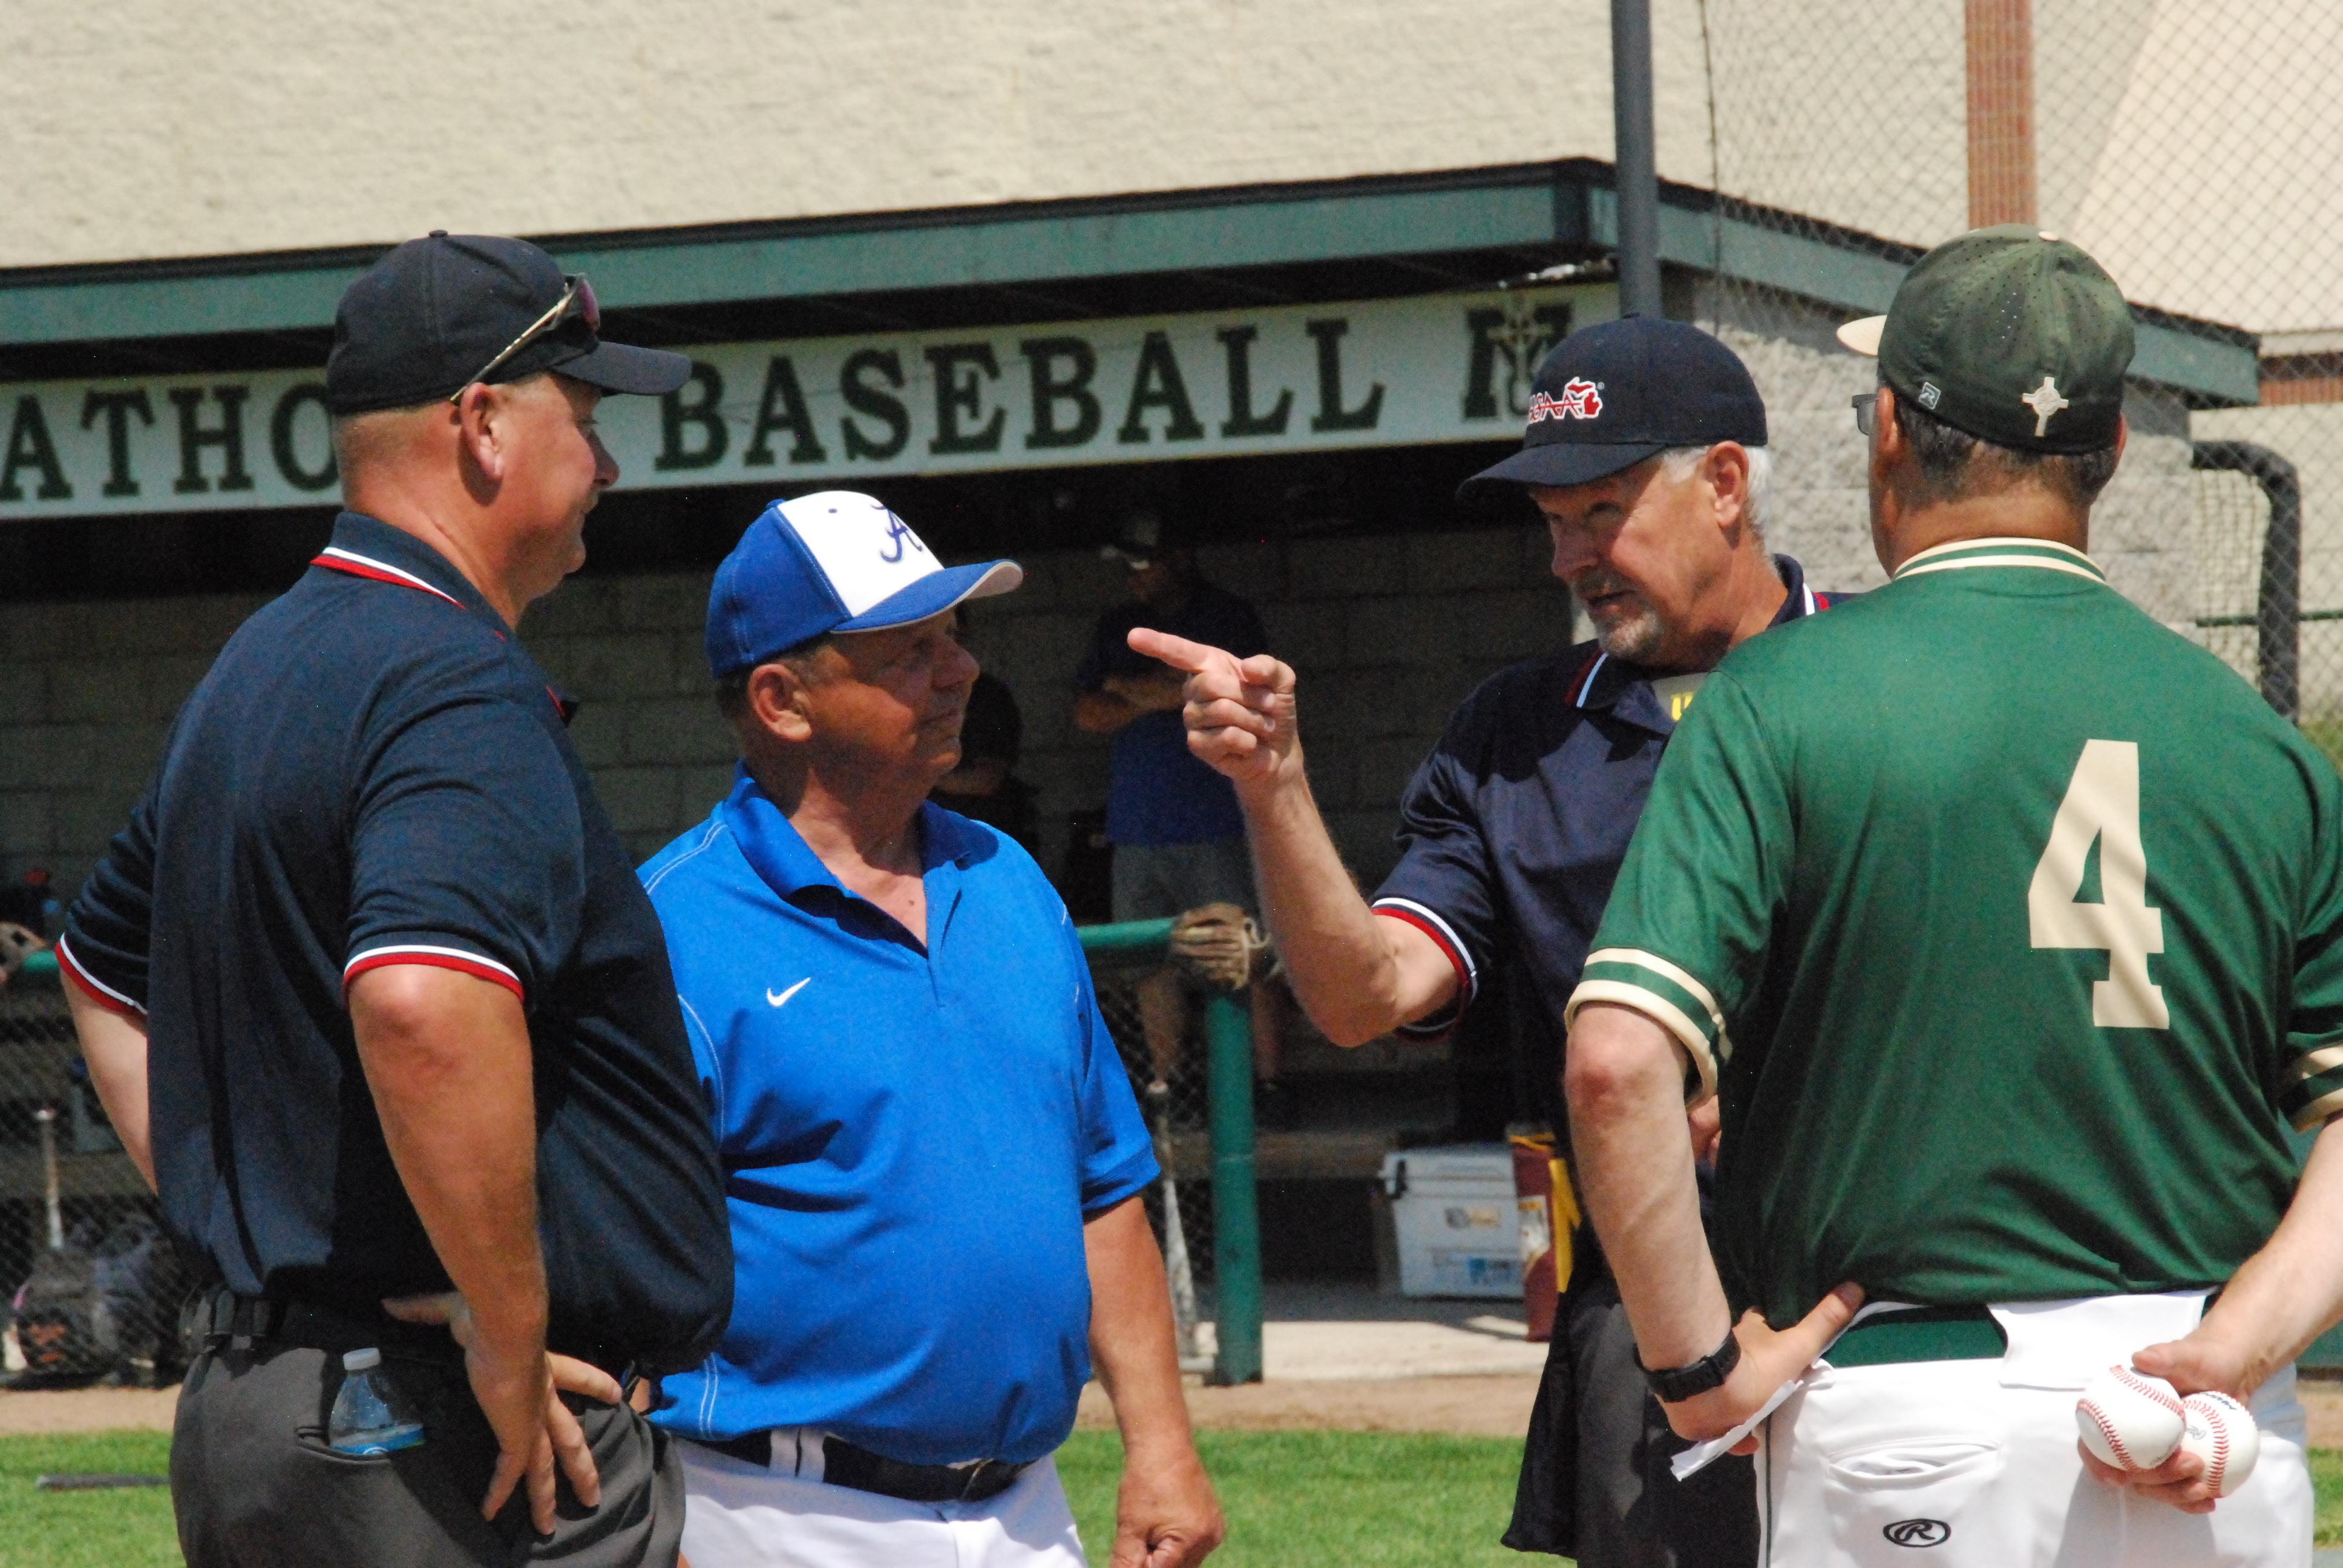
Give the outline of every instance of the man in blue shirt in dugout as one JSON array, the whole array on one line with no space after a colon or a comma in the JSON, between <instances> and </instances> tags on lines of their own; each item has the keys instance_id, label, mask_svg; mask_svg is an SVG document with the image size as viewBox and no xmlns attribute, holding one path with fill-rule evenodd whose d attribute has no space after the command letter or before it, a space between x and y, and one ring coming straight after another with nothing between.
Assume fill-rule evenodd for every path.
<instances>
[{"instance_id":1,"label":"man in blue shirt in dugout","mask_svg":"<svg viewBox=\"0 0 2343 1568\"><path fill-rule=\"evenodd\" d=\"M716 574L706 640L719 699L744 754L738 784L709 818L648 862L641 875L668 932L685 1015L711 1106L737 1251L737 1307L719 1349L694 1372L668 1378L660 1424L685 1440L686 1553L696 1568L1078 1568L1082 1551L1052 1464L1092 1363L1114 1403L1128 1454L1113 1559L1121 1565L1183 1568L1218 1545L1223 1523L1190 1437L1163 1267L1139 1196L1159 1170L1062 903L1027 853L998 831L927 802L929 789L960 760L960 728L978 667L954 635L957 604L1018 587L1022 570L1006 560L944 569L902 521L868 496L827 491L768 508Z\"/></svg>"}]
</instances>

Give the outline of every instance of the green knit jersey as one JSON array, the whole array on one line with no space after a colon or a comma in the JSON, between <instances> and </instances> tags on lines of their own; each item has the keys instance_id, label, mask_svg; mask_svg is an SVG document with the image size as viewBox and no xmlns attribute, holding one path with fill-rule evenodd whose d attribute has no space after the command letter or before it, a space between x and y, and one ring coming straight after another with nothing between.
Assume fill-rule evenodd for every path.
<instances>
[{"instance_id":1,"label":"green knit jersey","mask_svg":"<svg viewBox=\"0 0 2343 1568\"><path fill-rule=\"evenodd\" d=\"M2269 1237L2296 1186L2288 1131L2343 1110L2343 794L2333 766L2227 667L2123 600L2083 553L2036 541L1985 539L1916 556L1886 588L1746 642L1712 676L1669 746L1569 1012L1589 1000L1625 1002L1665 1025L1725 1103L1716 1233L1728 1292L1785 1327L1846 1279L1880 1299L1959 1305L2217 1285Z\"/></svg>"}]
</instances>

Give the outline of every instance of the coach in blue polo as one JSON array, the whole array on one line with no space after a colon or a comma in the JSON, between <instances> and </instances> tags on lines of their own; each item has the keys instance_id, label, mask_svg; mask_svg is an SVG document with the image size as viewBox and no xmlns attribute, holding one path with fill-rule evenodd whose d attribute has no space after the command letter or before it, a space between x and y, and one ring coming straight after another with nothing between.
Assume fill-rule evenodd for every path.
<instances>
[{"instance_id":1,"label":"coach in blue polo","mask_svg":"<svg viewBox=\"0 0 2343 1568\"><path fill-rule=\"evenodd\" d=\"M664 924L714 1123L736 1250L736 1310L719 1350L693 1372L667 1379L663 1426L682 1439L689 1500L684 1551L696 1568L1073 1568L1084 1559L1051 1457L1071 1429L1079 1391L1093 1367L1114 1402L1127 1451L1115 1561L1166 1568L1200 1562L1220 1541L1222 1517L1190 1439L1164 1272L1139 1195L1158 1167L1062 903L1029 856L1001 833L928 802L929 789L960 759L960 729L978 667L956 638L956 605L1018 587L1022 569L1006 560L945 569L905 523L868 496L832 491L772 505L716 573L706 638L711 669L743 757L736 786L709 818L647 863L641 876Z\"/></svg>"}]
</instances>

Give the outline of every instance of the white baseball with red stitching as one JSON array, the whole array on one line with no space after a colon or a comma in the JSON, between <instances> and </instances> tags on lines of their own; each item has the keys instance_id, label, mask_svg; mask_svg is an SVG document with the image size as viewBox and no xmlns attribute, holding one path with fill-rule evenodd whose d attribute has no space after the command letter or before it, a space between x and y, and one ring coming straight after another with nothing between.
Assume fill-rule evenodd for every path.
<instances>
[{"instance_id":1,"label":"white baseball with red stitching","mask_svg":"<svg viewBox=\"0 0 2343 1568\"><path fill-rule=\"evenodd\" d=\"M2077 1428L2085 1446L2105 1463L2125 1470L2151 1470L2167 1459L2182 1441L2185 1422L2183 1402L2170 1383L2118 1364L2092 1378L2076 1405Z\"/></svg>"},{"instance_id":2,"label":"white baseball with red stitching","mask_svg":"<svg viewBox=\"0 0 2343 1568\"><path fill-rule=\"evenodd\" d=\"M2179 1448L2198 1456L2205 1465L2204 1479L2216 1497L2225 1497L2236 1492L2249 1477L2258 1458L2258 1428L2248 1411L2237 1402L2224 1394L2210 1392L2191 1394L2183 1401L2184 1428Z\"/></svg>"}]
</instances>

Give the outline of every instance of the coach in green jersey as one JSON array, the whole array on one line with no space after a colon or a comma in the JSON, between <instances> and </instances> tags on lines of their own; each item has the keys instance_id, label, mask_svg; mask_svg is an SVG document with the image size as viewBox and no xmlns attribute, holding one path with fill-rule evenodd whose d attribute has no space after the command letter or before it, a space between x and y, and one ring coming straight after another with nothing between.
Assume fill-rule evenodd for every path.
<instances>
[{"instance_id":1,"label":"coach in green jersey","mask_svg":"<svg viewBox=\"0 0 2343 1568\"><path fill-rule=\"evenodd\" d=\"M2131 316L2111 279L2074 246L2016 225L1966 234L1919 261L1886 316L1841 334L1879 358L1880 389L1856 404L1870 446L1871 525L1888 588L1739 648L1715 674L1669 749L1572 1004L1567 1086L1588 1203L1648 1366L1674 1382L1673 1422L1687 1437L1727 1434L1804 1372L1767 1430L1762 1502L1774 1563L1900 1561L1916 1544L1945 1563L2307 1562L2309 1498L2290 1362L2343 1308L2343 1144L2323 1133L2300 1182L2288 1129L2318 1129L2343 1105L2343 791L2332 765L2225 666L2117 596L2087 552L2090 507L2121 457ZM2127 1359L2178 1386L2249 1399L2263 1427L2261 1468L2207 1521L2212 1496L2194 1457L2127 1477L2084 1466L2073 1432L2075 1392L2093 1372ZM1717 1260L1704 1241L1678 1122L1684 1093L1723 1101Z\"/></svg>"}]
</instances>

